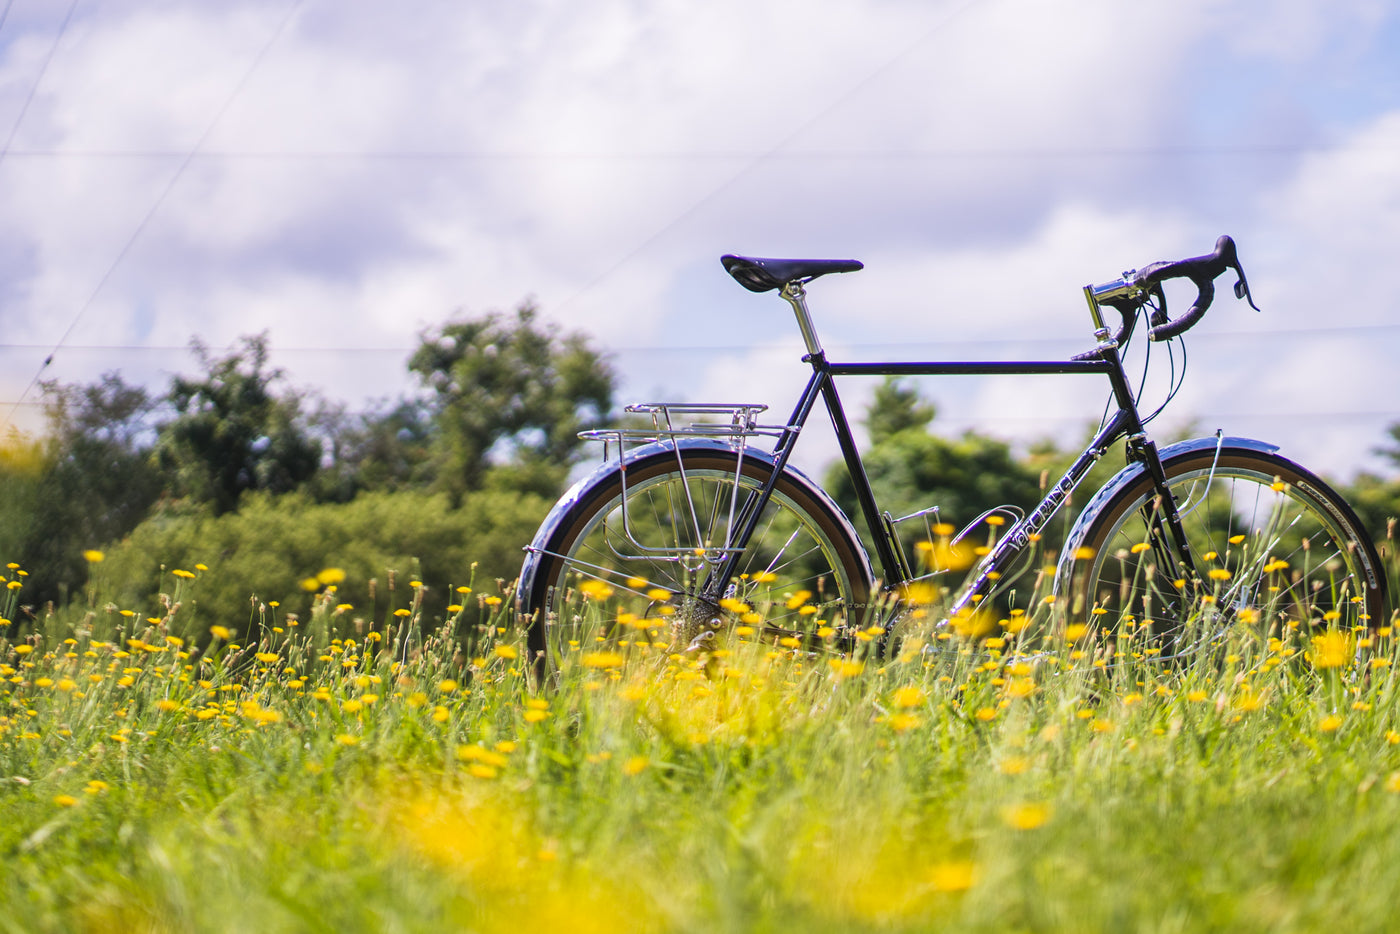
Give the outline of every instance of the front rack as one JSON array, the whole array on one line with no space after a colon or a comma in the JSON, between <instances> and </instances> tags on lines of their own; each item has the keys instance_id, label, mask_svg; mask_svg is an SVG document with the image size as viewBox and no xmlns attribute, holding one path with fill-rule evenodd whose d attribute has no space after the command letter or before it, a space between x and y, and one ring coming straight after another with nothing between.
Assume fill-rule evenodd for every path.
<instances>
[{"instance_id":1,"label":"front rack","mask_svg":"<svg viewBox=\"0 0 1400 934\"><path fill-rule=\"evenodd\" d=\"M743 462L749 439L762 436L777 438L789 430L789 426L760 424L757 417L769 407L757 404L687 403L643 403L626 406L627 413L650 416L650 425L612 427L581 432L579 438L604 442L604 460L608 458L609 445L616 444L621 463L621 536L615 541L609 528L608 547L620 558L628 560L661 560L694 566L702 561L716 563L738 550L732 546L736 529L735 517L741 513L740 485L732 482L727 505L716 502L703 512L710 525L703 526L679 442L688 438L722 439L736 454L735 476L743 476ZM680 476L683 499L669 497L667 518L671 524L669 543L639 541L629 511L627 453L641 446L658 443L670 446L676 459L676 471Z\"/></svg>"}]
</instances>

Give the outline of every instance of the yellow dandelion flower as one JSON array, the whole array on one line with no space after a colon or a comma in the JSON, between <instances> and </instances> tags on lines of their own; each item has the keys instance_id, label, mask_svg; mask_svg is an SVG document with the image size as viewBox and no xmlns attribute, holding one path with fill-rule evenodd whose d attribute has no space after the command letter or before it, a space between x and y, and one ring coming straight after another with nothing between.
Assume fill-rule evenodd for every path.
<instances>
[{"instance_id":1,"label":"yellow dandelion flower","mask_svg":"<svg viewBox=\"0 0 1400 934\"><path fill-rule=\"evenodd\" d=\"M71 795L61 794L53 797L53 802L60 807L70 808L79 805L79 799Z\"/></svg>"},{"instance_id":2,"label":"yellow dandelion flower","mask_svg":"<svg viewBox=\"0 0 1400 934\"><path fill-rule=\"evenodd\" d=\"M601 601L606 599L613 594L613 588L607 584L601 581L591 579L581 582L578 588L582 594L592 600Z\"/></svg>"},{"instance_id":3,"label":"yellow dandelion flower","mask_svg":"<svg viewBox=\"0 0 1400 934\"><path fill-rule=\"evenodd\" d=\"M851 678L859 676L864 670L864 662L850 659L831 659L829 663L830 668L840 678Z\"/></svg>"},{"instance_id":4,"label":"yellow dandelion flower","mask_svg":"<svg viewBox=\"0 0 1400 934\"><path fill-rule=\"evenodd\" d=\"M1342 717L1333 713L1322 719L1318 727L1321 732L1334 732L1340 728L1344 722Z\"/></svg>"},{"instance_id":5,"label":"yellow dandelion flower","mask_svg":"<svg viewBox=\"0 0 1400 934\"><path fill-rule=\"evenodd\" d=\"M922 726L923 720L916 715L906 712L894 713L885 720L887 724L895 733L900 733Z\"/></svg>"},{"instance_id":6,"label":"yellow dandelion flower","mask_svg":"<svg viewBox=\"0 0 1400 934\"><path fill-rule=\"evenodd\" d=\"M502 644L494 647L493 653L496 657L507 660L513 660L519 657L519 650L513 645Z\"/></svg>"},{"instance_id":7,"label":"yellow dandelion flower","mask_svg":"<svg viewBox=\"0 0 1400 934\"><path fill-rule=\"evenodd\" d=\"M1028 831L1042 827L1051 819L1052 813L1048 804L1035 802L1022 802L1004 807L1002 813L1003 820L1009 827L1021 831Z\"/></svg>"},{"instance_id":8,"label":"yellow dandelion flower","mask_svg":"<svg viewBox=\"0 0 1400 934\"><path fill-rule=\"evenodd\" d=\"M459 684L456 680L450 679L445 679L438 683L437 689L441 693L450 694L458 690Z\"/></svg>"},{"instance_id":9,"label":"yellow dandelion flower","mask_svg":"<svg viewBox=\"0 0 1400 934\"><path fill-rule=\"evenodd\" d=\"M581 662L585 667L599 669L608 669L621 667L626 662L623 655L613 652L592 652L583 654Z\"/></svg>"},{"instance_id":10,"label":"yellow dandelion flower","mask_svg":"<svg viewBox=\"0 0 1400 934\"><path fill-rule=\"evenodd\" d=\"M101 563L105 558L105 554L99 550L85 550L83 554L84 559L91 564Z\"/></svg>"},{"instance_id":11,"label":"yellow dandelion flower","mask_svg":"<svg viewBox=\"0 0 1400 934\"><path fill-rule=\"evenodd\" d=\"M1316 669L1322 669L1346 666L1350 661L1353 653L1351 639L1348 634L1336 631L1330 631L1311 638L1311 651L1306 655Z\"/></svg>"},{"instance_id":12,"label":"yellow dandelion flower","mask_svg":"<svg viewBox=\"0 0 1400 934\"><path fill-rule=\"evenodd\" d=\"M1208 571L1208 578L1215 581L1227 581L1232 577L1231 572L1223 568L1213 568Z\"/></svg>"},{"instance_id":13,"label":"yellow dandelion flower","mask_svg":"<svg viewBox=\"0 0 1400 934\"><path fill-rule=\"evenodd\" d=\"M644 756L635 756L628 759L622 766L622 770L625 775L634 776L639 774L650 766L650 760Z\"/></svg>"},{"instance_id":14,"label":"yellow dandelion flower","mask_svg":"<svg viewBox=\"0 0 1400 934\"><path fill-rule=\"evenodd\" d=\"M339 745L350 747L358 745L361 741L359 737L351 734L342 733L335 736L335 742Z\"/></svg>"},{"instance_id":15,"label":"yellow dandelion flower","mask_svg":"<svg viewBox=\"0 0 1400 934\"><path fill-rule=\"evenodd\" d=\"M232 638L232 631L226 627L219 625L210 626L210 633L217 639L226 641Z\"/></svg>"},{"instance_id":16,"label":"yellow dandelion flower","mask_svg":"<svg viewBox=\"0 0 1400 934\"><path fill-rule=\"evenodd\" d=\"M928 871L928 881L930 888L937 892L952 893L966 891L976 884L979 869L975 863L965 860L956 860L933 864Z\"/></svg>"},{"instance_id":17,"label":"yellow dandelion flower","mask_svg":"<svg viewBox=\"0 0 1400 934\"><path fill-rule=\"evenodd\" d=\"M892 703L899 708L911 708L921 706L927 701L928 695L922 688L911 685L898 688L892 696Z\"/></svg>"}]
</instances>

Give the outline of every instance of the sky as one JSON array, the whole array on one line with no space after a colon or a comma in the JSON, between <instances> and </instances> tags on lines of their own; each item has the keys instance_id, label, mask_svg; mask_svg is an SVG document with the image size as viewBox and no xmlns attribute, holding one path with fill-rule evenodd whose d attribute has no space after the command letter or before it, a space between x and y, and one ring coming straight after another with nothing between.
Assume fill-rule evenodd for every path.
<instances>
[{"instance_id":1,"label":"sky","mask_svg":"<svg viewBox=\"0 0 1400 934\"><path fill-rule=\"evenodd\" d=\"M1400 417L1400 304L1389 274L1400 260L1400 10L1397 0L596 0L219 0L0 0L0 426L39 427L37 379L86 384L111 370L159 392L176 373L197 373L192 338L219 353L264 330L288 382L359 411L416 390L404 364L426 329L533 300L544 319L590 335L620 373L619 401L763 402L783 420L808 374L792 313L777 296L746 293L722 271L720 254L861 259L867 267L808 287L816 329L831 360L1062 359L1093 344L1082 288L1154 261L1207 253L1221 233L1234 236L1261 314L1232 299L1226 279L1208 316L1187 335L1184 384L1153 428L1161 438L1217 431L1275 442L1295 460L1340 479L1390 466L1373 452ZM972 427L1022 446L1042 437L1077 445L1108 399L1103 377L927 378L917 386L938 408L935 430L954 436ZM1144 387L1148 410L1164 399L1182 350L1155 345ZM829 426L815 418L797 460L814 472L835 454ZM857 419L875 386L865 378L841 381L848 411ZM1190 304L1188 287L1167 293L1174 312Z\"/></svg>"}]
</instances>

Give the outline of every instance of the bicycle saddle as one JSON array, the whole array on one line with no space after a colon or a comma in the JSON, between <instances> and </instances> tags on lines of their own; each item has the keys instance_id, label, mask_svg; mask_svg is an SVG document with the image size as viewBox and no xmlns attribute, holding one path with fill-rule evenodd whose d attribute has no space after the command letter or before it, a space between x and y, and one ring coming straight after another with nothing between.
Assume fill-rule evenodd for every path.
<instances>
[{"instance_id":1,"label":"bicycle saddle","mask_svg":"<svg viewBox=\"0 0 1400 934\"><path fill-rule=\"evenodd\" d=\"M730 254L721 257L721 262L732 277L748 290L755 292L763 292L781 288L793 281L806 282L825 274L857 271L863 268L863 263L855 260L811 260L744 257Z\"/></svg>"}]
</instances>

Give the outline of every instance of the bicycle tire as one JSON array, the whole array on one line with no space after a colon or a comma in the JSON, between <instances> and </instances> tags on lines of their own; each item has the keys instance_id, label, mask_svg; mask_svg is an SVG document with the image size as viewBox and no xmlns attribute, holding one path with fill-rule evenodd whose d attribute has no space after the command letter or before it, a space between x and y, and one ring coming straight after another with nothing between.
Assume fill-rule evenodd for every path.
<instances>
[{"instance_id":1,"label":"bicycle tire","mask_svg":"<svg viewBox=\"0 0 1400 934\"><path fill-rule=\"evenodd\" d=\"M1255 447L1218 446L1213 442L1163 458L1164 473L1177 503L1199 578L1187 584L1179 569L1165 569L1163 544L1151 530L1157 490L1142 467L1101 502L1092 502L1069 538L1060 568L1060 589L1068 595L1068 622L1142 625L1148 619L1156 653L1165 658L1184 653L1219 634L1219 626L1188 633L1189 619L1201 597L1215 603L1219 619L1252 619L1266 627L1296 623L1301 626L1380 626L1384 620L1384 579L1375 547L1349 504L1317 476L1289 459Z\"/></svg>"},{"instance_id":2,"label":"bicycle tire","mask_svg":"<svg viewBox=\"0 0 1400 934\"><path fill-rule=\"evenodd\" d=\"M591 578L621 600L618 610L643 621L664 612L662 641L687 641L700 631L749 623L772 632L810 632L819 620L833 626L855 619L868 606L874 582L868 559L849 520L823 491L798 471L788 468L779 476L771 498L740 561L721 606L696 594L718 555L715 544L729 518L736 472L740 473L739 497L766 484L775 467L764 453L746 452L741 456L725 444L662 445L594 475L564 496L530 547L518 594L522 617L528 621L527 645L538 671L555 670L565 654L609 637L618 615L589 620L575 610L573 587ZM670 596L658 602L647 595L658 589ZM645 555L637 545L669 550ZM629 528L621 525L625 500Z\"/></svg>"}]
</instances>

